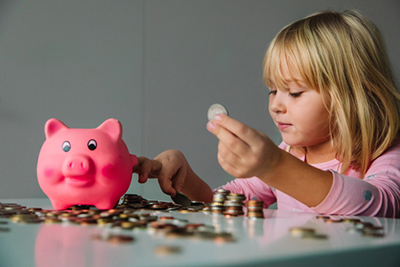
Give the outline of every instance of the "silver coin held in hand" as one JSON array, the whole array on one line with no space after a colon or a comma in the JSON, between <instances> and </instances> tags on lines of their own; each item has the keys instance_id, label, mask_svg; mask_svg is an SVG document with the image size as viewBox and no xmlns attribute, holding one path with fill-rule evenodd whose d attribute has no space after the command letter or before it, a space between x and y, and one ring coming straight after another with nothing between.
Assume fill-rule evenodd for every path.
<instances>
[{"instance_id":1,"label":"silver coin held in hand","mask_svg":"<svg viewBox=\"0 0 400 267\"><path fill-rule=\"evenodd\" d=\"M208 120L210 121L214 119L216 115L221 114L229 115L227 109L222 105L217 103L212 105L211 105L208 110Z\"/></svg>"}]
</instances>

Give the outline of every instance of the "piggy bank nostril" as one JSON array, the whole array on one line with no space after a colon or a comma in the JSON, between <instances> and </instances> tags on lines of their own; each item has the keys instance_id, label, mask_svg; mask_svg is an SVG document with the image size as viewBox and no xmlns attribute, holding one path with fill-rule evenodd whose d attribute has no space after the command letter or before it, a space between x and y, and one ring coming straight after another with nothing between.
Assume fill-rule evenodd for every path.
<instances>
[{"instance_id":1,"label":"piggy bank nostril","mask_svg":"<svg viewBox=\"0 0 400 267\"><path fill-rule=\"evenodd\" d=\"M75 175L73 176L80 175L84 175L91 171L92 167L90 161L90 159L83 155L74 155L74 156L66 161L64 167L64 171L66 175Z\"/></svg>"}]
</instances>

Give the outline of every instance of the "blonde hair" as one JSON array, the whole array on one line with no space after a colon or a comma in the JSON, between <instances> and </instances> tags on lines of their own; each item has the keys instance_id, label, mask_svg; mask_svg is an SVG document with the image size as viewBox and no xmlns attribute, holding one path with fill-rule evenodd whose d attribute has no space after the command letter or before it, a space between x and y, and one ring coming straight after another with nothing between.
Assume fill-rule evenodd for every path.
<instances>
[{"instance_id":1,"label":"blonde hair","mask_svg":"<svg viewBox=\"0 0 400 267\"><path fill-rule=\"evenodd\" d=\"M336 157L341 161L341 172L344 173L350 166L360 171L363 178L371 162L379 156L394 143L399 134L400 122L400 95L393 75L383 39L379 29L371 22L354 10L341 12L326 11L317 13L291 24L282 29L270 44L263 62L264 74L264 81L268 87L272 87L272 81L276 87L287 86L282 76L282 68L290 72L289 65L295 67L309 87L319 92L329 113L331 137L337 148Z\"/></svg>"}]
</instances>

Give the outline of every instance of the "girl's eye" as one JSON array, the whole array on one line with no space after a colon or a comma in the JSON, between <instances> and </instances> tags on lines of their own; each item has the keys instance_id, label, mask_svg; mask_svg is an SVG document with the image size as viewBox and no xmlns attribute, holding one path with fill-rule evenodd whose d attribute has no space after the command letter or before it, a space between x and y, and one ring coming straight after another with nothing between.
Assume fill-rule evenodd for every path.
<instances>
[{"instance_id":1,"label":"girl's eye","mask_svg":"<svg viewBox=\"0 0 400 267\"><path fill-rule=\"evenodd\" d=\"M278 90L271 90L269 93L269 95L276 95L277 91Z\"/></svg>"},{"instance_id":2,"label":"girl's eye","mask_svg":"<svg viewBox=\"0 0 400 267\"><path fill-rule=\"evenodd\" d=\"M294 98L301 97L299 96L303 93L301 92L297 92L299 93L289 93L290 96Z\"/></svg>"}]
</instances>

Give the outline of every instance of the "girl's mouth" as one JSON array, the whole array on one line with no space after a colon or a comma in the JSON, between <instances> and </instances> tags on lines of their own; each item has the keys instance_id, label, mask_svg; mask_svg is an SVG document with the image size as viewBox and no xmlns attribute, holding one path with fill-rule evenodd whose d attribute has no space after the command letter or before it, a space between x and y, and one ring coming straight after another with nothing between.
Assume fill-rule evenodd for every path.
<instances>
[{"instance_id":1,"label":"girl's mouth","mask_svg":"<svg viewBox=\"0 0 400 267\"><path fill-rule=\"evenodd\" d=\"M279 130L283 130L293 125L291 124L279 122L277 122L277 126Z\"/></svg>"}]
</instances>

